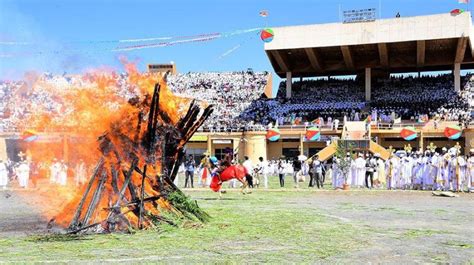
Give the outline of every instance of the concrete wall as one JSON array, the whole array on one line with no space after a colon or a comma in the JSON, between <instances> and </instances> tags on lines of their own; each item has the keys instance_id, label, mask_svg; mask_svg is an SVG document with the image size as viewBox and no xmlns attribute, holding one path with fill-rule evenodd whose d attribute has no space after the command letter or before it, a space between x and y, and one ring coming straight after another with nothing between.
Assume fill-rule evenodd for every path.
<instances>
[{"instance_id":1,"label":"concrete wall","mask_svg":"<svg viewBox=\"0 0 474 265\"><path fill-rule=\"evenodd\" d=\"M470 37L472 25L470 12L466 12L456 16L453 16L448 13L425 16L407 17L377 20L373 22L350 23L350 24L337 23L279 27L272 28L274 32L274 37L273 41L269 43L265 43L265 50L273 50L312 47L330 47L335 46L401 42L419 40L444 39L451 38Z\"/></svg>"}]
</instances>

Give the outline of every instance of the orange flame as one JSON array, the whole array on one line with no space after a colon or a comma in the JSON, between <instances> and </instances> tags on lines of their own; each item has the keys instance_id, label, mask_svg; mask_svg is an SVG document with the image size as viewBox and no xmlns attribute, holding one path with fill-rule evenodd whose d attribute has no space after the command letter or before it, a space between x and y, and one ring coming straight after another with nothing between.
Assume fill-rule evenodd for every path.
<instances>
[{"instance_id":1,"label":"orange flame","mask_svg":"<svg viewBox=\"0 0 474 265\"><path fill-rule=\"evenodd\" d=\"M167 87L162 75L158 73L140 73L134 64L122 59L128 74L125 85L120 85L116 73L94 71L73 79L81 81L67 83L55 82L41 78L36 79L31 87L30 93L40 93L49 95L54 98L53 110L47 106L31 104L33 114L17 125L23 129L34 129L40 133L39 140L27 144L28 152L33 162L41 162L43 166L39 169L39 178L46 182L49 178L49 166L55 158L64 160L69 166L68 172L69 182L73 182L74 166L80 159L84 160L89 167L89 174L101 154L98 148L97 138L105 132L116 126L122 126L119 132L132 137L132 131L127 125L136 124L138 120L138 109L127 102L131 97L126 98L123 94L136 95L141 101L145 98L150 98L156 83L161 84L160 101L160 109L168 114L173 124L177 123L184 113L184 107L188 105L190 100L176 97L172 93ZM45 199L44 206L53 203L66 205L62 208L50 209L44 212L47 218L56 216L57 223L63 226L69 225L77 205L86 187L77 187L71 184L65 187L60 187L53 184L40 189ZM104 195L98 204L97 211L93 217L96 220L103 220L110 211L104 210L111 206L110 197ZM118 161L107 161L105 165L108 174L112 175L111 169L120 170L125 170L131 165ZM150 179L146 179L145 192L150 196L160 195L150 187L154 184ZM153 176L159 173L162 165L158 164L153 168L148 169L147 175ZM138 222L135 215L126 213L129 220L134 226ZM159 200L158 205L163 209L171 208L165 200ZM158 208L147 205L146 211L159 214ZM110 193L115 189L107 182L103 192ZM141 186L141 180L131 178L136 187ZM125 181L120 173L118 182L121 186ZM123 207L122 213L129 211L129 207ZM145 165L142 160L137 167L141 168ZM126 193L126 197L130 197L130 193Z\"/></svg>"}]
</instances>

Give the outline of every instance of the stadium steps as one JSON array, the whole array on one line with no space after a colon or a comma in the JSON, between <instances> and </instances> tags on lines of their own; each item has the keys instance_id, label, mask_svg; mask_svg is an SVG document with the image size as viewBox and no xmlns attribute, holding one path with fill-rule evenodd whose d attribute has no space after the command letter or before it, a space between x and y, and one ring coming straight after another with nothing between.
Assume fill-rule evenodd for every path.
<instances>
[{"instance_id":1,"label":"stadium steps","mask_svg":"<svg viewBox=\"0 0 474 265\"><path fill-rule=\"evenodd\" d=\"M380 154L380 156L383 160L387 160L390 156L390 152L387 149L373 141L369 141L369 151L374 154L376 153ZM319 156L320 161L324 161L330 158L335 154L337 147L337 141L335 141L316 154Z\"/></svg>"},{"instance_id":2,"label":"stadium steps","mask_svg":"<svg viewBox=\"0 0 474 265\"><path fill-rule=\"evenodd\" d=\"M352 122L347 122L344 124L342 138L344 140L363 140L366 133L366 122L364 121L360 121L356 122L354 121L350 121Z\"/></svg>"},{"instance_id":3,"label":"stadium steps","mask_svg":"<svg viewBox=\"0 0 474 265\"><path fill-rule=\"evenodd\" d=\"M321 161L324 161L332 157L336 151L336 146L337 142L335 141L317 153L318 156Z\"/></svg>"},{"instance_id":4,"label":"stadium steps","mask_svg":"<svg viewBox=\"0 0 474 265\"><path fill-rule=\"evenodd\" d=\"M387 149L373 141L370 141L370 144L369 151L374 154L376 153L380 154L380 156L383 160L387 160L390 156L390 152Z\"/></svg>"}]
</instances>

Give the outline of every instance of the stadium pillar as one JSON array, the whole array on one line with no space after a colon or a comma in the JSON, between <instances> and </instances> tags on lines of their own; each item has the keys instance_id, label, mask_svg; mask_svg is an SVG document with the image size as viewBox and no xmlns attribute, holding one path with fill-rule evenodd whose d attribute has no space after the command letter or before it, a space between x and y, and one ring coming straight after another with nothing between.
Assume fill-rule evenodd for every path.
<instances>
[{"instance_id":1,"label":"stadium pillar","mask_svg":"<svg viewBox=\"0 0 474 265\"><path fill-rule=\"evenodd\" d=\"M7 152L6 138L2 137L0 139L0 159L4 161L6 161L8 157Z\"/></svg>"},{"instance_id":2,"label":"stadium pillar","mask_svg":"<svg viewBox=\"0 0 474 265\"><path fill-rule=\"evenodd\" d=\"M423 152L424 146L424 137L423 130L420 131L419 145L419 149Z\"/></svg>"},{"instance_id":3,"label":"stadium pillar","mask_svg":"<svg viewBox=\"0 0 474 265\"><path fill-rule=\"evenodd\" d=\"M209 155L210 157L213 153L212 146L212 140L210 136L208 136L207 141L207 152Z\"/></svg>"},{"instance_id":4,"label":"stadium pillar","mask_svg":"<svg viewBox=\"0 0 474 265\"><path fill-rule=\"evenodd\" d=\"M370 101L371 99L371 68L365 68L365 99L366 101Z\"/></svg>"},{"instance_id":5,"label":"stadium pillar","mask_svg":"<svg viewBox=\"0 0 474 265\"><path fill-rule=\"evenodd\" d=\"M252 135L248 135L247 137L248 141L245 146L244 155L249 157L253 162L257 162L260 156L266 159L266 139L264 134L254 134Z\"/></svg>"},{"instance_id":6,"label":"stadium pillar","mask_svg":"<svg viewBox=\"0 0 474 265\"><path fill-rule=\"evenodd\" d=\"M301 133L300 136L300 155L304 155L304 136L305 138L304 134Z\"/></svg>"},{"instance_id":7,"label":"stadium pillar","mask_svg":"<svg viewBox=\"0 0 474 265\"><path fill-rule=\"evenodd\" d=\"M454 68L454 88L456 92L459 92L460 90L460 63L455 63Z\"/></svg>"},{"instance_id":8,"label":"stadium pillar","mask_svg":"<svg viewBox=\"0 0 474 265\"><path fill-rule=\"evenodd\" d=\"M464 130L465 144L464 153L467 155L474 146L474 131L470 130Z\"/></svg>"},{"instance_id":9,"label":"stadium pillar","mask_svg":"<svg viewBox=\"0 0 474 265\"><path fill-rule=\"evenodd\" d=\"M292 72L286 72L286 98L291 98L292 90Z\"/></svg>"}]
</instances>

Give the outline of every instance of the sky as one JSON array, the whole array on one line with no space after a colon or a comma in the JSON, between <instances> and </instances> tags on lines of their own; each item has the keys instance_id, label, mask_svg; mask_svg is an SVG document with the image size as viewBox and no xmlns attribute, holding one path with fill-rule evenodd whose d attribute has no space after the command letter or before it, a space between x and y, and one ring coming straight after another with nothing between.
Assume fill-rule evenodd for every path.
<instances>
[{"instance_id":1,"label":"sky","mask_svg":"<svg viewBox=\"0 0 474 265\"><path fill-rule=\"evenodd\" d=\"M340 21L339 10L377 8L380 18L392 18L398 12L403 16L411 16L444 13L456 8L469 9L467 5L458 3L458 0L279 0L171 0L165 1L154 0L0 0L0 80L20 79L27 71L76 74L91 69L107 69L122 70L121 58L136 62L140 70L145 71L147 63L162 63L175 62L179 72L198 71L239 71L251 68L257 71L273 71L264 51L258 30L242 33L237 30L294 25L336 22ZM138 49L116 51L119 47L168 42L164 39L142 42L117 42L127 40L174 37L172 40L203 38L220 32L221 36L210 41L190 42L163 47L149 47ZM268 10L269 15L266 19L259 16L260 10Z\"/></svg>"}]
</instances>

